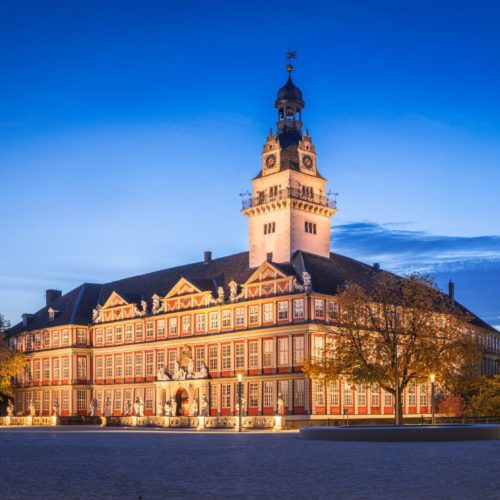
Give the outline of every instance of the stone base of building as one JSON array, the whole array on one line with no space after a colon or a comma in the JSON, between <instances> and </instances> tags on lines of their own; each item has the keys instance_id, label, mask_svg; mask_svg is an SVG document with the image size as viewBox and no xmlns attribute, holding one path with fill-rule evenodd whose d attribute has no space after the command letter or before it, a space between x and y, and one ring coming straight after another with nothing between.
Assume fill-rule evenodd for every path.
<instances>
[{"instance_id":1,"label":"stone base of building","mask_svg":"<svg viewBox=\"0 0 500 500\"><path fill-rule=\"evenodd\" d=\"M52 426L59 425L61 422L60 417L52 416L13 416L11 417L8 416L4 417L0 417L0 426Z\"/></svg>"}]
</instances>

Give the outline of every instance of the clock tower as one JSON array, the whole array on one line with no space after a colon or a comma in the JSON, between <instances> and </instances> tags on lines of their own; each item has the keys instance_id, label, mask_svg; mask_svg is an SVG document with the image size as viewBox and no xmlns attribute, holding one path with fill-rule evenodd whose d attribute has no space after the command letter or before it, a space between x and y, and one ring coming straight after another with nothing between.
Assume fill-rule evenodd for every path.
<instances>
[{"instance_id":1,"label":"clock tower","mask_svg":"<svg viewBox=\"0 0 500 500\"><path fill-rule=\"evenodd\" d=\"M301 90L292 82L293 65L287 65L288 79L285 85L278 91L275 107L278 111L277 132L270 131L262 152L262 165L259 174L252 180L252 195L243 202L242 213L248 217L249 231L249 264L251 268L256 267L269 258L275 263L290 262L292 254L299 250L326 257L330 257L330 220L336 211L335 201L329 199L326 192L326 180L318 173L315 147L308 132L302 132L302 111L305 106Z\"/></svg>"}]
</instances>

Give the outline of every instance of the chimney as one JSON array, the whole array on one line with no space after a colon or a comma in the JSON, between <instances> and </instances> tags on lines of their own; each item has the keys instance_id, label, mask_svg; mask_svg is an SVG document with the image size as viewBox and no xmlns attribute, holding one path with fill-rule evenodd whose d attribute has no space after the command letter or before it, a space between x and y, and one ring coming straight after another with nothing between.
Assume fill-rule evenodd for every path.
<instances>
[{"instance_id":1,"label":"chimney","mask_svg":"<svg viewBox=\"0 0 500 500\"><path fill-rule=\"evenodd\" d=\"M449 280L448 289L448 293L451 306L454 307L455 305L455 285L452 279Z\"/></svg>"},{"instance_id":2,"label":"chimney","mask_svg":"<svg viewBox=\"0 0 500 500\"><path fill-rule=\"evenodd\" d=\"M212 252L210 251L205 251L204 254L204 262L207 263L211 261L212 259Z\"/></svg>"},{"instance_id":3,"label":"chimney","mask_svg":"<svg viewBox=\"0 0 500 500\"><path fill-rule=\"evenodd\" d=\"M272 262L273 257L273 253L272 252L268 252L267 254L266 252L266 261L268 262Z\"/></svg>"},{"instance_id":4,"label":"chimney","mask_svg":"<svg viewBox=\"0 0 500 500\"><path fill-rule=\"evenodd\" d=\"M378 263L374 263L373 265L373 269L376 271L380 271L380 264Z\"/></svg>"},{"instance_id":5,"label":"chimney","mask_svg":"<svg viewBox=\"0 0 500 500\"><path fill-rule=\"evenodd\" d=\"M62 296L62 291L53 289L48 289L50 290L46 290L45 296L46 300L46 305L47 307L53 304L53 302Z\"/></svg>"}]
</instances>

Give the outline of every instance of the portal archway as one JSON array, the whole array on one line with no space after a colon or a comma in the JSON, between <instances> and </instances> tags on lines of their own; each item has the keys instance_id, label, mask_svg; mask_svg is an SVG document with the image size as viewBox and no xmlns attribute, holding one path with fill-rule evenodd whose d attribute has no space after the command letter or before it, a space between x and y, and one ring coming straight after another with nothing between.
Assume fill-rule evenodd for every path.
<instances>
[{"instance_id":1,"label":"portal archway","mask_svg":"<svg viewBox=\"0 0 500 500\"><path fill-rule=\"evenodd\" d=\"M189 397L187 391L183 388L179 388L176 393L175 397L176 403L176 410L177 416L189 416Z\"/></svg>"}]
</instances>

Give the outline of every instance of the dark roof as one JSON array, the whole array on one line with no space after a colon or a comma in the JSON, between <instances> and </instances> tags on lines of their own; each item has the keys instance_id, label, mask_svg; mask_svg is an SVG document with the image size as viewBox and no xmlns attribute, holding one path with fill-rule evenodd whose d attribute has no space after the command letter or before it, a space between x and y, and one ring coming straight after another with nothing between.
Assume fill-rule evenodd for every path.
<instances>
[{"instance_id":1,"label":"dark roof","mask_svg":"<svg viewBox=\"0 0 500 500\"><path fill-rule=\"evenodd\" d=\"M279 89L276 101L275 106L278 107L282 101L298 101L303 108L305 105L301 90L294 84L291 78L290 72L288 79L285 85Z\"/></svg>"},{"instance_id":2,"label":"dark roof","mask_svg":"<svg viewBox=\"0 0 500 500\"><path fill-rule=\"evenodd\" d=\"M48 307L44 307L31 318L26 328L22 322L7 330L7 335L29 330L35 330L65 324L76 324L87 325L91 323L92 310L98 304L104 304L113 291L128 301L138 303L143 299L150 303L152 295L165 296L178 281L183 277L202 290L216 291L219 286L227 290L229 282L233 280L240 284L246 282L256 269L248 267L249 257L248 251L224 257L175 267L127 278L101 285L86 283L67 293L52 303L51 307L59 311L53 321L49 321ZM274 266L288 276L294 276L301 280L303 271L307 271L311 275L313 291L334 296L338 292L340 287L348 281L353 281L366 288L370 286L373 276L377 273L391 274L350 258L334 253L328 258L322 257L297 250L289 263L273 263ZM492 327L464 308L463 309L473 315L472 324L495 331Z\"/></svg>"}]
</instances>

